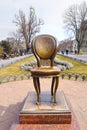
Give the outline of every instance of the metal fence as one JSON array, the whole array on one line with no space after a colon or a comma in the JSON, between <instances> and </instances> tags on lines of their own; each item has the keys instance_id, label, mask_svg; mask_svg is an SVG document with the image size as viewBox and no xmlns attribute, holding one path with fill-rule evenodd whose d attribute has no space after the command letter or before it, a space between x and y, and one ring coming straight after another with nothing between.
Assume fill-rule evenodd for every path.
<instances>
[{"instance_id":1,"label":"metal fence","mask_svg":"<svg viewBox=\"0 0 87 130\"><path fill-rule=\"evenodd\" d=\"M62 73L61 75L62 79L66 78L70 80L71 79L75 80L76 82L78 80L87 81L87 74L83 73Z\"/></svg>"},{"instance_id":2,"label":"metal fence","mask_svg":"<svg viewBox=\"0 0 87 130\"><path fill-rule=\"evenodd\" d=\"M76 80L83 81L87 81L87 74L83 73L85 74L80 73L82 74L78 73L61 73L60 77L63 79L73 80L78 81ZM0 84L8 82L16 81L21 80L26 80L31 78L31 75L27 74L29 75L25 74L27 75L18 75L12 76L0 77Z\"/></svg>"}]
</instances>

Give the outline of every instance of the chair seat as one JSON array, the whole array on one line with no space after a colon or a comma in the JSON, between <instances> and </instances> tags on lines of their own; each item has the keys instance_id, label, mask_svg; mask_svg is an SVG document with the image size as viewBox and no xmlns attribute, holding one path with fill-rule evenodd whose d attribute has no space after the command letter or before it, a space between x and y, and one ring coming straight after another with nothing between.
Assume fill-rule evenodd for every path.
<instances>
[{"instance_id":1,"label":"chair seat","mask_svg":"<svg viewBox=\"0 0 87 130\"><path fill-rule=\"evenodd\" d=\"M60 69L59 68L55 66L52 67L48 66L50 67L47 66L45 67L39 67L32 69L31 70L31 75L34 76L52 76L50 75L55 76L60 74Z\"/></svg>"}]
</instances>

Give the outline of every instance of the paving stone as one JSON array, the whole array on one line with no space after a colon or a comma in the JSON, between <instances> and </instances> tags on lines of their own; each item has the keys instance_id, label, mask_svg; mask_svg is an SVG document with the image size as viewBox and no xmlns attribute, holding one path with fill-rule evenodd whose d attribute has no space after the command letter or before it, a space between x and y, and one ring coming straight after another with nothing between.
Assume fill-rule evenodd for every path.
<instances>
[{"instance_id":1,"label":"paving stone","mask_svg":"<svg viewBox=\"0 0 87 130\"><path fill-rule=\"evenodd\" d=\"M28 92L33 91L35 92L33 85L33 81L32 79L28 79L28 80L19 81L4 83L0 84L0 130L10 130L10 126L14 127L15 126L14 123L19 114L20 111L22 107L24 101L28 93ZM87 130L87 114L86 116L87 110L87 81L75 81L63 79L60 79L58 91L57 92L60 90L64 91L65 94L67 98L70 102L74 112L77 120L76 121L78 122L81 129L79 130ZM47 125L42 127L42 125L39 126L35 125L34 126L30 125L31 126L26 126L26 128L22 130L25 130L29 128L29 130L32 130L33 126L35 130L39 129L42 130L54 130L55 127L55 130L62 130L62 127L64 128L63 130L67 130L67 128L64 124L64 126L60 125L61 126L51 125ZM41 79L41 91L50 91L51 81L51 79L45 78L46 79ZM74 127L74 125L73 124L74 130L78 130L78 129ZM11 114L11 116L9 116L9 111ZM58 128L60 127L61 129ZM80 114L81 112L81 116ZM19 128L19 126L16 127L18 127ZM16 128L15 130L17 130Z\"/></svg>"}]
</instances>

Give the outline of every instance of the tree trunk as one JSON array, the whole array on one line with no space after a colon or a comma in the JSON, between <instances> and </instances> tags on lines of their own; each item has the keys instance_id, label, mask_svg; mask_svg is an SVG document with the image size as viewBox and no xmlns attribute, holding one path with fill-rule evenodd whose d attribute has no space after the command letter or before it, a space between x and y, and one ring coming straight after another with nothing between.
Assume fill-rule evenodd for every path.
<instances>
[{"instance_id":1,"label":"tree trunk","mask_svg":"<svg viewBox=\"0 0 87 130\"><path fill-rule=\"evenodd\" d=\"M81 49L80 42L78 42L78 49L77 47L78 51L77 53L79 54L80 52L80 47Z\"/></svg>"},{"instance_id":2,"label":"tree trunk","mask_svg":"<svg viewBox=\"0 0 87 130\"><path fill-rule=\"evenodd\" d=\"M80 47L78 47L78 55L80 52Z\"/></svg>"}]
</instances>

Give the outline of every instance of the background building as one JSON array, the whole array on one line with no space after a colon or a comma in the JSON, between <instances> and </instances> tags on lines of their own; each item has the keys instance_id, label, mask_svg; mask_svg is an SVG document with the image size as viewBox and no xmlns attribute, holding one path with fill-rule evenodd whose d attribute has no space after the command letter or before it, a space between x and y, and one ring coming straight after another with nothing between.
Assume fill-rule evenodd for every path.
<instances>
[{"instance_id":1,"label":"background building","mask_svg":"<svg viewBox=\"0 0 87 130\"><path fill-rule=\"evenodd\" d=\"M76 54L77 52L77 44L76 40L63 40L65 41L61 41L58 47L59 49L58 48L59 52L61 52L63 54L67 53L65 54L71 53Z\"/></svg>"}]
</instances>

